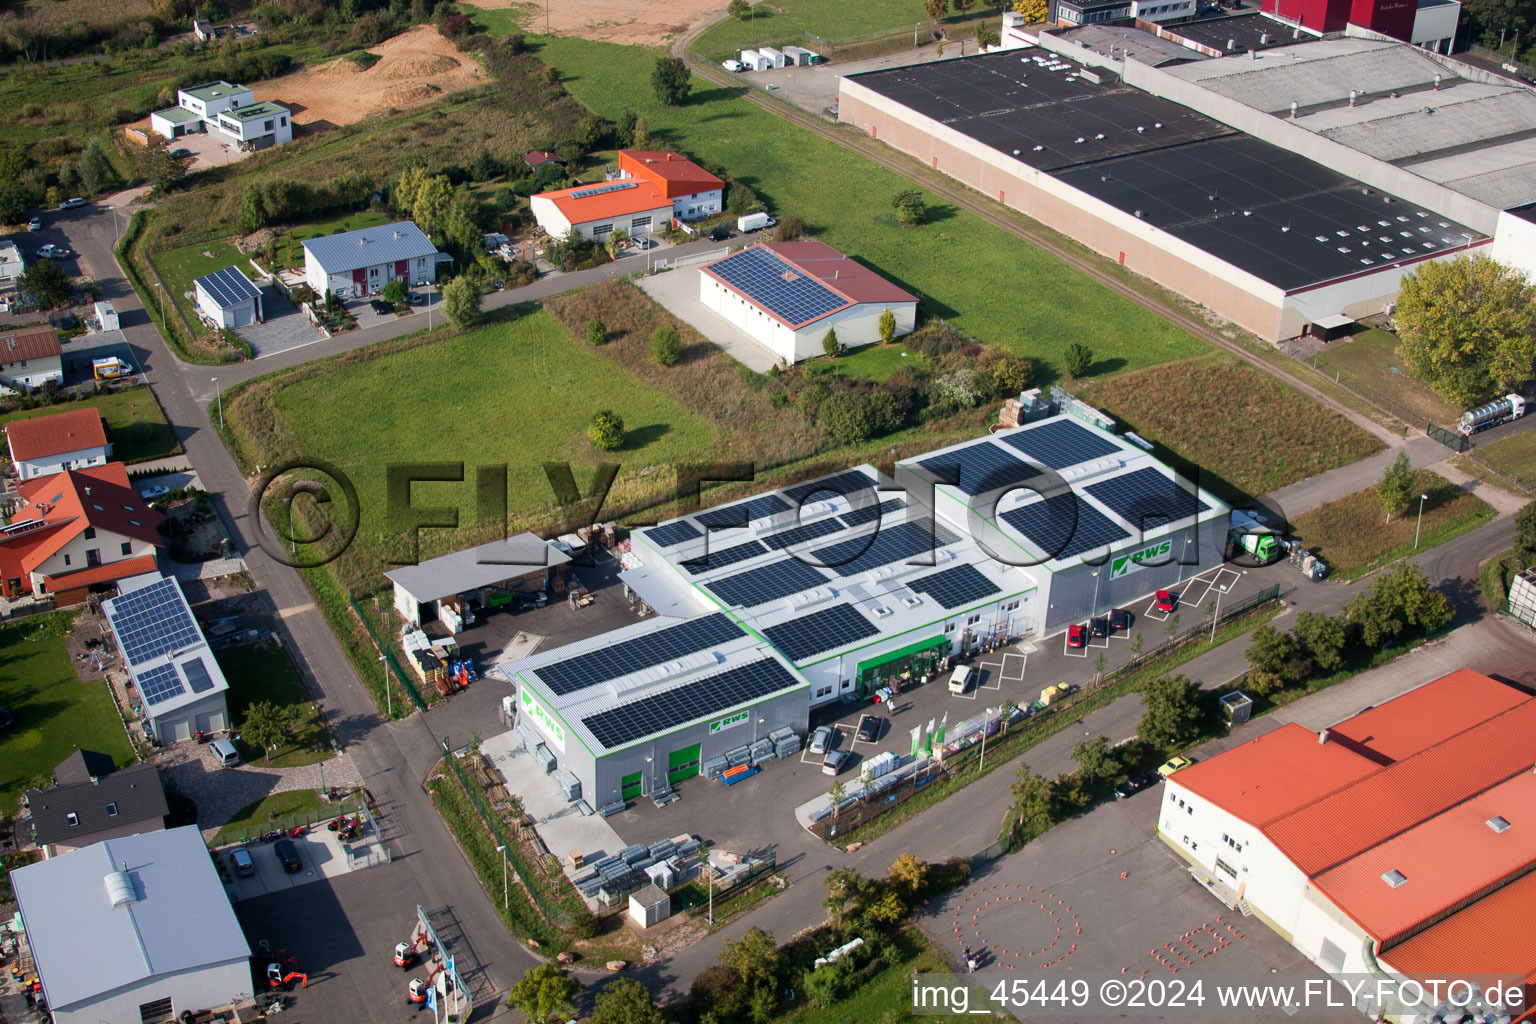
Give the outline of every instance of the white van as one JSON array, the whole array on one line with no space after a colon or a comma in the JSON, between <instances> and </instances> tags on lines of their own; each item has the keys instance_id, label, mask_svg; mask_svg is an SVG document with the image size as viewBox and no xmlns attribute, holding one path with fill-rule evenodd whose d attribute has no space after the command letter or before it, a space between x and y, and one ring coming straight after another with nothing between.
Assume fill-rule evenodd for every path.
<instances>
[{"instance_id":1,"label":"white van","mask_svg":"<svg viewBox=\"0 0 1536 1024\"><path fill-rule=\"evenodd\" d=\"M948 691L952 694L963 694L968 691L975 673L974 667L966 666L961 666L954 669L949 680Z\"/></svg>"},{"instance_id":2,"label":"white van","mask_svg":"<svg viewBox=\"0 0 1536 1024\"><path fill-rule=\"evenodd\" d=\"M227 768L238 766L242 761L237 749L231 741L222 738L213 740L209 745L211 751L220 765Z\"/></svg>"}]
</instances>

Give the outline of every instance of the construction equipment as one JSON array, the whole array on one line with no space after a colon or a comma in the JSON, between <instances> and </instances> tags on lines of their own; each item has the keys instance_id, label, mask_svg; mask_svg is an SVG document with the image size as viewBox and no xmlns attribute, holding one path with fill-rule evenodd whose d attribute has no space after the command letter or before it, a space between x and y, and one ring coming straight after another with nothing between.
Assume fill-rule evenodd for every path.
<instances>
[{"instance_id":1,"label":"construction equipment","mask_svg":"<svg viewBox=\"0 0 1536 1024\"><path fill-rule=\"evenodd\" d=\"M266 976L270 988L286 987L294 980L300 980L302 988L307 988L307 975L300 970L298 962L295 958L286 955L286 951L280 949L275 956L266 966Z\"/></svg>"},{"instance_id":2,"label":"construction equipment","mask_svg":"<svg viewBox=\"0 0 1536 1024\"><path fill-rule=\"evenodd\" d=\"M394 962L396 966L407 969L415 963L417 958L417 952L413 944L401 941L394 948Z\"/></svg>"},{"instance_id":3,"label":"construction equipment","mask_svg":"<svg viewBox=\"0 0 1536 1024\"><path fill-rule=\"evenodd\" d=\"M1456 427L1457 432L1464 436L1470 436L1475 433L1522 417L1526 410L1526 400L1518 394L1511 393L1497 400L1463 413Z\"/></svg>"},{"instance_id":4,"label":"construction equipment","mask_svg":"<svg viewBox=\"0 0 1536 1024\"><path fill-rule=\"evenodd\" d=\"M408 984L407 995L407 1003L418 1005L425 1002L428 984L420 978L412 978Z\"/></svg>"}]
</instances>

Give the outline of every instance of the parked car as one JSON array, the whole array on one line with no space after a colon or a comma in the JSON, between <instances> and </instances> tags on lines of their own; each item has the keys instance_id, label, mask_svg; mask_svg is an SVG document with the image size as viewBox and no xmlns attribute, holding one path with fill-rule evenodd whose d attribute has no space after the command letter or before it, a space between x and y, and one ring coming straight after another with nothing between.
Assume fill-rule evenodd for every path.
<instances>
[{"instance_id":1,"label":"parked car","mask_svg":"<svg viewBox=\"0 0 1536 1024\"><path fill-rule=\"evenodd\" d=\"M407 294L407 301L410 306L424 306L427 302L427 296L419 292L412 291Z\"/></svg>"},{"instance_id":2,"label":"parked car","mask_svg":"<svg viewBox=\"0 0 1536 1024\"><path fill-rule=\"evenodd\" d=\"M846 766L851 756L850 752L833 750L827 752L823 761L822 771L824 775L834 776L840 773Z\"/></svg>"},{"instance_id":3,"label":"parked car","mask_svg":"<svg viewBox=\"0 0 1536 1024\"><path fill-rule=\"evenodd\" d=\"M393 308L391 304L379 299L370 300L370 305L373 311L381 315L385 315L393 313Z\"/></svg>"},{"instance_id":4,"label":"parked car","mask_svg":"<svg viewBox=\"0 0 1536 1024\"><path fill-rule=\"evenodd\" d=\"M291 840L283 839L274 844L274 851L279 861L287 873L296 873L302 870L303 866L296 846Z\"/></svg>"},{"instance_id":5,"label":"parked car","mask_svg":"<svg viewBox=\"0 0 1536 1024\"><path fill-rule=\"evenodd\" d=\"M709 235L709 240L716 242L722 242L727 240L731 237L731 233L728 227L722 225L715 228Z\"/></svg>"},{"instance_id":6,"label":"parked car","mask_svg":"<svg viewBox=\"0 0 1536 1024\"><path fill-rule=\"evenodd\" d=\"M1157 769L1158 774L1163 778L1167 778L1176 772L1193 764L1193 759L1181 755L1177 755L1171 758Z\"/></svg>"},{"instance_id":7,"label":"parked car","mask_svg":"<svg viewBox=\"0 0 1536 1024\"><path fill-rule=\"evenodd\" d=\"M178 148L170 151L169 155L173 158L179 159L191 157L193 155L191 151L185 148Z\"/></svg>"},{"instance_id":8,"label":"parked car","mask_svg":"<svg viewBox=\"0 0 1536 1024\"><path fill-rule=\"evenodd\" d=\"M857 737L860 741L873 743L878 740L880 729L880 719L872 715L866 715L861 718L858 728Z\"/></svg>"},{"instance_id":9,"label":"parked car","mask_svg":"<svg viewBox=\"0 0 1536 1024\"><path fill-rule=\"evenodd\" d=\"M77 325L77 321L75 317L71 316L62 316L52 321L52 326L58 330L69 330L74 329Z\"/></svg>"},{"instance_id":10,"label":"parked car","mask_svg":"<svg viewBox=\"0 0 1536 1024\"><path fill-rule=\"evenodd\" d=\"M820 726L813 732L808 749L812 754L821 754L826 752L831 741L832 731L828 726Z\"/></svg>"},{"instance_id":11,"label":"parked car","mask_svg":"<svg viewBox=\"0 0 1536 1024\"><path fill-rule=\"evenodd\" d=\"M1177 604L1177 597L1168 590L1160 589L1156 591L1155 598L1157 610L1164 612L1172 612Z\"/></svg>"},{"instance_id":12,"label":"parked car","mask_svg":"<svg viewBox=\"0 0 1536 1024\"><path fill-rule=\"evenodd\" d=\"M139 493L141 498L146 501L152 501L162 497L170 493L171 487L166 484L157 484L141 489Z\"/></svg>"},{"instance_id":13,"label":"parked car","mask_svg":"<svg viewBox=\"0 0 1536 1024\"><path fill-rule=\"evenodd\" d=\"M969 691L975 672L971 666L959 666L954 669L948 683L948 692L952 694L963 694Z\"/></svg>"},{"instance_id":14,"label":"parked car","mask_svg":"<svg viewBox=\"0 0 1536 1024\"><path fill-rule=\"evenodd\" d=\"M28 231L38 231L42 229L43 225L41 218L38 216L33 216L28 223Z\"/></svg>"},{"instance_id":15,"label":"parked car","mask_svg":"<svg viewBox=\"0 0 1536 1024\"><path fill-rule=\"evenodd\" d=\"M48 244L41 247L37 252L37 257L41 259L64 260L74 255L70 250L64 247L51 244Z\"/></svg>"},{"instance_id":16,"label":"parked car","mask_svg":"<svg viewBox=\"0 0 1536 1024\"><path fill-rule=\"evenodd\" d=\"M1130 629L1132 622L1132 615L1128 610L1118 608L1111 611L1109 617L1111 629L1116 632L1127 631Z\"/></svg>"},{"instance_id":17,"label":"parked car","mask_svg":"<svg viewBox=\"0 0 1536 1024\"><path fill-rule=\"evenodd\" d=\"M729 72L738 73L745 70L745 65L740 61L733 59L727 59L722 62L722 67Z\"/></svg>"},{"instance_id":18,"label":"parked car","mask_svg":"<svg viewBox=\"0 0 1536 1024\"><path fill-rule=\"evenodd\" d=\"M1144 772L1134 774L1118 784L1114 789L1114 793L1117 799L1126 799L1147 788L1157 781L1154 776Z\"/></svg>"},{"instance_id":19,"label":"parked car","mask_svg":"<svg viewBox=\"0 0 1536 1024\"><path fill-rule=\"evenodd\" d=\"M256 867L250 853L244 849L237 849L231 853L230 858L236 876L244 878L253 877L256 873Z\"/></svg>"},{"instance_id":20,"label":"parked car","mask_svg":"<svg viewBox=\"0 0 1536 1024\"><path fill-rule=\"evenodd\" d=\"M1066 641L1068 648L1082 648L1086 645L1087 637L1087 630L1082 624L1073 624L1068 627Z\"/></svg>"},{"instance_id":21,"label":"parked car","mask_svg":"<svg viewBox=\"0 0 1536 1024\"><path fill-rule=\"evenodd\" d=\"M72 197L61 202L58 209L70 209L79 207L85 205L85 200L80 197Z\"/></svg>"},{"instance_id":22,"label":"parked car","mask_svg":"<svg viewBox=\"0 0 1536 1024\"><path fill-rule=\"evenodd\" d=\"M1110 624L1108 616L1098 616L1090 619L1090 627L1092 636L1097 637L1105 637L1109 635L1110 629Z\"/></svg>"}]
</instances>

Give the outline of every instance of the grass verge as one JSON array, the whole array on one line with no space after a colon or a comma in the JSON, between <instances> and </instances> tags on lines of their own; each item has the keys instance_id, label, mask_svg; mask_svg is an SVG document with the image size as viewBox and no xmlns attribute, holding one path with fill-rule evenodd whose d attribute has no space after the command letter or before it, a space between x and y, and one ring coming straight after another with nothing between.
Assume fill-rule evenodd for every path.
<instances>
[{"instance_id":1,"label":"grass verge","mask_svg":"<svg viewBox=\"0 0 1536 1024\"><path fill-rule=\"evenodd\" d=\"M295 767L325 761L332 756L326 730L315 714L313 706L286 651L276 644L266 643L225 649L216 652L216 658L229 684L228 705L235 731L241 730L248 707L260 701L267 701L279 708L289 708L297 716L298 724L290 735L290 742L267 758L264 752L245 743L240 744L242 757L248 762L277 767Z\"/></svg>"},{"instance_id":2,"label":"grass verge","mask_svg":"<svg viewBox=\"0 0 1536 1024\"><path fill-rule=\"evenodd\" d=\"M1536 431L1529 431L1473 448L1468 457L1502 479L1515 485L1515 489L1525 493L1536 492Z\"/></svg>"},{"instance_id":3,"label":"grass verge","mask_svg":"<svg viewBox=\"0 0 1536 1024\"><path fill-rule=\"evenodd\" d=\"M772 1018L773 1024L848 1024L852 1022L876 1023L911 1020L913 975L925 973L948 973L953 969L917 926L905 923L890 937L890 946L898 955L898 962L881 971L846 998L824 1007L804 1006L786 1010ZM954 1024L972 1017L938 1015L921 1018L934 1024Z\"/></svg>"},{"instance_id":4,"label":"grass verge","mask_svg":"<svg viewBox=\"0 0 1536 1024\"><path fill-rule=\"evenodd\" d=\"M1420 429L1430 422L1443 425L1452 423L1459 418L1461 411L1442 400L1426 385L1411 375L1397 353L1397 336L1377 328L1367 328L1349 339L1333 343L1310 360L1310 364L1323 375L1348 388L1394 416Z\"/></svg>"},{"instance_id":5,"label":"grass verge","mask_svg":"<svg viewBox=\"0 0 1536 1024\"><path fill-rule=\"evenodd\" d=\"M183 451L150 387L141 387L122 389L66 402L59 405L19 411L0 416L0 426L18 420L34 418L88 407L97 409L106 425L113 448L113 460L131 464L177 455Z\"/></svg>"},{"instance_id":6,"label":"grass verge","mask_svg":"<svg viewBox=\"0 0 1536 1024\"><path fill-rule=\"evenodd\" d=\"M222 826L213 840L214 846L237 842L257 836L272 829L276 823L291 817L311 814L324 806L316 790L303 789L275 793L240 809L231 820Z\"/></svg>"},{"instance_id":7,"label":"grass verge","mask_svg":"<svg viewBox=\"0 0 1536 1024\"><path fill-rule=\"evenodd\" d=\"M1480 591L1491 607L1496 610L1502 608L1508 598L1510 585L1515 575L1532 565L1532 560L1516 549L1510 549L1490 559L1481 567L1479 575Z\"/></svg>"}]
</instances>

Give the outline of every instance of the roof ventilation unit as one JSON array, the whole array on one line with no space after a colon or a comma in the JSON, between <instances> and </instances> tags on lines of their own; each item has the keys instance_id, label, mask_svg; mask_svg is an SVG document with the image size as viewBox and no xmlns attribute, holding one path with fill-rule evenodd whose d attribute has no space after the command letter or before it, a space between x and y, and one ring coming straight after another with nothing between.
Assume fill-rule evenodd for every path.
<instances>
[{"instance_id":1,"label":"roof ventilation unit","mask_svg":"<svg viewBox=\"0 0 1536 1024\"><path fill-rule=\"evenodd\" d=\"M1033 152L1039 152L1044 149L1043 145L1036 144L1033 148Z\"/></svg>"},{"instance_id":2,"label":"roof ventilation unit","mask_svg":"<svg viewBox=\"0 0 1536 1024\"><path fill-rule=\"evenodd\" d=\"M1260 38L1260 45L1268 45L1268 36L1267 32L1262 32Z\"/></svg>"},{"instance_id":3,"label":"roof ventilation unit","mask_svg":"<svg viewBox=\"0 0 1536 1024\"><path fill-rule=\"evenodd\" d=\"M124 870L110 872L104 876L104 884L113 908L121 907L127 904L137 902L137 892L133 881L126 869L126 864Z\"/></svg>"},{"instance_id":4,"label":"roof ventilation unit","mask_svg":"<svg viewBox=\"0 0 1536 1024\"><path fill-rule=\"evenodd\" d=\"M887 618L894 614L892 609L885 606L878 605L873 607L872 614L878 619L882 619Z\"/></svg>"},{"instance_id":5,"label":"roof ventilation unit","mask_svg":"<svg viewBox=\"0 0 1536 1024\"><path fill-rule=\"evenodd\" d=\"M1230 51L1234 51L1236 48L1236 42L1235 38L1229 38L1227 45L1227 49Z\"/></svg>"},{"instance_id":6,"label":"roof ventilation unit","mask_svg":"<svg viewBox=\"0 0 1536 1024\"><path fill-rule=\"evenodd\" d=\"M1076 144L1082 144L1087 140L1083 137L1078 137L1074 140Z\"/></svg>"},{"instance_id":7,"label":"roof ventilation unit","mask_svg":"<svg viewBox=\"0 0 1536 1024\"><path fill-rule=\"evenodd\" d=\"M1502 816L1496 816L1487 820L1485 824L1497 834L1502 834L1507 831L1512 827L1510 822Z\"/></svg>"},{"instance_id":8,"label":"roof ventilation unit","mask_svg":"<svg viewBox=\"0 0 1536 1024\"><path fill-rule=\"evenodd\" d=\"M1384 873L1380 876L1391 888L1395 889L1400 887L1405 884L1408 879L1403 873L1395 869Z\"/></svg>"}]
</instances>

